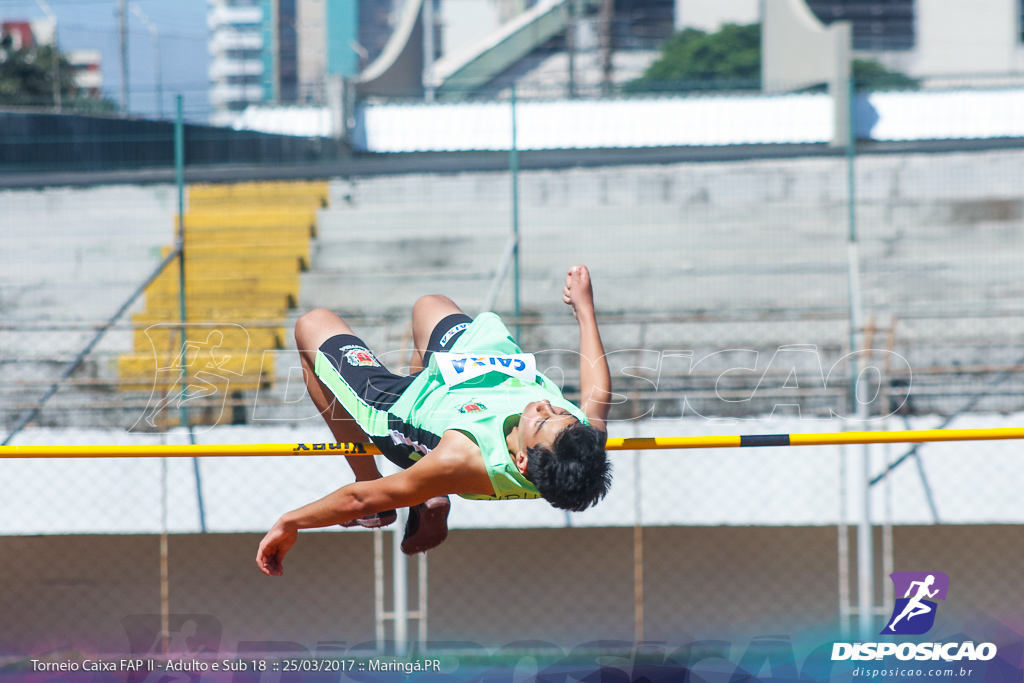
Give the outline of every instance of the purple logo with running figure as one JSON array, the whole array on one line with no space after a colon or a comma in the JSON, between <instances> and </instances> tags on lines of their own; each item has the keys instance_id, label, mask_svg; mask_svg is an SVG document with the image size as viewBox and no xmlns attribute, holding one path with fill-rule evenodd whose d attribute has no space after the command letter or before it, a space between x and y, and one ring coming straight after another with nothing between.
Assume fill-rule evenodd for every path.
<instances>
[{"instance_id":1,"label":"purple logo with running figure","mask_svg":"<svg viewBox=\"0 0 1024 683\"><path fill-rule=\"evenodd\" d=\"M932 572L895 572L890 574L894 587L896 597L893 612L881 635L922 635L932 628L937 610L936 600L946 600L949 583L949 577L944 572L934 571Z\"/></svg>"}]
</instances>

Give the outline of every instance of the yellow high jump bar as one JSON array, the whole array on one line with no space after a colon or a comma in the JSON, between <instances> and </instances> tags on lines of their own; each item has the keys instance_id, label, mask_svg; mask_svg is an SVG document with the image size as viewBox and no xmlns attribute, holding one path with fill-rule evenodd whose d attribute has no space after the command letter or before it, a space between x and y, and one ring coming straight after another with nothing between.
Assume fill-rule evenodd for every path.
<instances>
[{"instance_id":1,"label":"yellow high jump bar","mask_svg":"<svg viewBox=\"0 0 1024 683\"><path fill-rule=\"evenodd\" d=\"M606 450L645 450L826 445L994 440L1024 439L1024 428L993 428L989 429L958 429L788 434L634 438L607 439ZM180 445L38 446L0 446L0 458L85 458L108 457L236 457L346 455L372 455L381 453L375 445L360 443L287 443L282 444Z\"/></svg>"}]
</instances>

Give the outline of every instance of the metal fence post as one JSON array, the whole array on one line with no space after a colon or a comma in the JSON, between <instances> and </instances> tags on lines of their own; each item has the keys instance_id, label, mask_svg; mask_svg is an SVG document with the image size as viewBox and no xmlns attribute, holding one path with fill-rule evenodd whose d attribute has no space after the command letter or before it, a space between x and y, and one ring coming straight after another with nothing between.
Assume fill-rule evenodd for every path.
<instances>
[{"instance_id":1,"label":"metal fence post","mask_svg":"<svg viewBox=\"0 0 1024 683\"><path fill-rule=\"evenodd\" d=\"M863 339L863 313L860 287L858 241L856 223L855 147L856 139L854 120L854 82L850 75L847 79L847 96L849 111L846 152L848 193L848 270L850 337L850 353L854 354L862 349ZM857 542L858 610L858 635L863 640L869 639L873 628L874 596L874 584L873 539L870 504L870 445L864 444L861 453L861 474L858 485L863 507L858 525ZM851 376L850 396L858 422L867 421L867 405L858 400L857 391L860 367L859 359L851 354Z\"/></svg>"},{"instance_id":2,"label":"metal fence post","mask_svg":"<svg viewBox=\"0 0 1024 683\"><path fill-rule=\"evenodd\" d=\"M180 409L181 423L188 431L191 445L195 445L195 434L190 422L187 404L188 398L188 382L186 332L187 313L186 302L184 195L184 145L183 96L179 93L176 98L176 114L174 130L175 174L178 202L178 231L177 238L179 257L179 300L182 376L184 384L182 388ZM201 532L207 532L199 463L198 458L193 458L193 468L196 485L198 510Z\"/></svg>"},{"instance_id":3,"label":"metal fence post","mask_svg":"<svg viewBox=\"0 0 1024 683\"><path fill-rule=\"evenodd\" d=\"M512 179L512 225L515 244L513 248L514 266L514 315L516 319L515 330L515 336L517 343L521 343L521 327L519 320L521 314L520 301L520 255L519 232L519 201L518 180L519 164L517 142L517 130L516 111L517 105L515 84L511 88L511 132L510 167Z\"/></svg>"}]
</instances>

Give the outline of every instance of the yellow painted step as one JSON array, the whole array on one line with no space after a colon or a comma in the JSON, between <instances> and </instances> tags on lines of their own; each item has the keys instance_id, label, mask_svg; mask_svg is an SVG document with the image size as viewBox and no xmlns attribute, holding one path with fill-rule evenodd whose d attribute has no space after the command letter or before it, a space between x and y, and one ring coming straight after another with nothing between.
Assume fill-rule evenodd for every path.
<instances>
[{"instance_id":1,"label":"yellow painted step","mask_svg":"<svg viewBox=\"0 0 1024 683\"><path fill-rule=\"evenodd\" d=\"M251 274L241 275L227 275L218 273L186 272L186 293L200 293L214 295L234 296L249 293L276 293L285 294L297 301L298 297L300 278L298 273L258 275ZM154 293L167 294L177 297L179 290L179 278L176 272L172 273L165 272L155 280L146 291L147 295Z\"/></svg>"},{"instance_id":2,"label":"yellow painted step","mask_svg":"<svg viewBox=\"0 0 1024 683\"><path fill-rule=\"evenodd\" d=\"M240 287L230 292L206 291L198 287L193 287L186 295L186 311L224 308L237 309L258 309L284 311L296 305L293 297L285 292L273 292L255 291ZM180 303L176 286L173 291L158 291L151 288L146 294L147 311L166 310L177 311Z\"/></svg>"},{"instance_id":3,"label":"yellow painted step","mask_svg":"<svg viewBox=\"0 0 1024 683\"><path fill-rule=\"evenodd\" d=\"M304 241L316 236L316 228L299 222L293 224L285 225L257 227L243 225L231 226L186 228L186 240L210 241L246 240L263 239L267 241L279 240L284 241Z\"/></svg>"},{"instance_id":4,"label":"yellow painted step","mask_svg":"<svg viewBox=\"0 0 1024 683\"><path fill-rule=\"evenodd\" d=\"M243 326L247 323L270 324L277 322L283 324L287 317L287 311L263 309L241 309L216 308L212 309L187 309L187 322L218 323L226 322ZM133 325L178 324L180 312L176 309L149 309L132 315Z\"/></svg>"},{"instance_id":5,"label":"yellow painted step","mask_svg":"<svg viewBox=\"0 0 1024 683\"><path fill-rule=\"evenodd\" d=\"M225 320L202 326L202 330L217 329L223 334L223 346L235 348L264 349L282 349L288 332L284 326L260 325L251 324L252 321L235 321ZM151 353L153 349L162 350L180 349L180 337L179 328L174 325L172 320L162 319L145 319L145 313L133 317L134 328L134 347L137 352L145 351ZM199 327L190 321L187 336L191 337Z\"/></svg>"},{"instance_id":6,"label":"yellow painted step","mask_svg":"<svg viewBox=\"0 0 1024 683\"><path fill-rule=\"evenodd\" d=\"M192 349L187 356L189 384L200 387L212 392L214 387L221 391L231 391L253 389L265 386L274 375L275 354L254 353L250 350L217 347L212 354L206 349ZM137 391L155 388L161 392L166 392L182 379L182 369L179 363L180 351L172 353L140 353L124 354L118 358L119 389L127 391ZM198 391L189 391L194 397Z\"/></svg>"},{"instance_id":7,"label":"yellow painted step","mask_svg":"<svg viewBox=\"0 0 1024 683\"><path fill-rule=\"evenodd\" d=\"M225 342L233 346L243 347L248 342L251 349L258 349L261 354L263 350L275 350L283 348L283 341L288 333L284 327L261 327L249 326L241 330L225 331ZM151 328L136 329L134 336L135 349L139 351L153 348L163 349L180 348L180 338L176 332L166 327Z\"/></svg>"},{"instance_id":8,"label":"yellow painted step","mask_svg":"<svg viewBox=\"0 0 1024 683\"><path fill-rule=\"evenodd\" d=\"M258 208L248 207L244 209L189 211L185 213L185 224L186 234L192 230L211 230L244 228L255 230L271 228L303 227L309 230L310 236L315 236L316 224L316 211L302 208L278 208L274 207Z\"/></svg>"},{"instance_id":9,"label":"yellow painted step","mask_svg":"<svg viewBox=\"0 0 1024 683\"><path fill-rule=\"evenodd\" d=\"M221 306L191 307L186 307L187 321L214 322L230 322L239 321L242 325L246 322L282 321L287 318L287 310L258 307L233 306L227 303ZM176 321L180 319L180 310L177 305L170 305L166 307L157 307L147 303L146 311L133 315L133 322L137 316L142 316L147 320Z\"/></svg>"},{"instance_id":10,"label":"yellow painted step","mask_svg":"<svg viewBox=\"0 0 1024 683\"><path fill-rule=\"evenodd\" d=\"M194 196L190 190L188 201L188 209L194 211L225 210L243 207L264 206L268 207L316 210L327 207L327 198L313 194L272 194L240 197L212 197Z\"/></svg>"},{"instance_id":11,"label":"yellow painted step","mask_svg":"<svg viewBox=\"0 0 1024 683\"><path fill-rule=\"evenodd\" d=\"M224 383L235 377L273 376L273 365L276 354L253 354L252 350L222 347L210 348L199 343L190 347L186 356L188 372L190 377L202 372L210 375L210 381ZM119 378L124 379L144 379L152 381L159 372L161 382L173 382L181 375L180 350L176 349L173 353L131 353L120 356L118 360Z\"/></svg>"},{"instance_id":12,"label":"yellow painted step","mask_svg":"<svg viewBox=\"0 0 1024 683\"><path fill-rule=\"evenodd\" d=\"M300 259L302 263L302 269L307 271L309 262L309 241L302 243L297 242L281 243L256 243L241 241L235 244L219 244L199 245L186 243L185 254L186 267L191 260L200 259L246 258L255 257L275 257L292 256Z\"/></svg>"},{"instance_id":13,"label":"yellow painted step","mask_svg":"<svg viewBox=\"0 0 1024 683\"><path fill-rule=\"evenodd\" d=\"M264 274L275 275L286 275L307 270L305 259L292 255L221 256L213 255L190 258L186 254L185 265L186 281L191 277L217 276L222 277L252 277ZM177 276L177 268L169 268L161 276ZM162 251L170 252L170 247L164 247Z\"/></svg>"},{"instance_id":14,"label":"yellow painted step","mask_svg":"<svg viewBox=\"0 0 1024 683\"><path fill-rule=\"evenodd\" d=\"M328 181L270 181L268 182L250 182L223 184L197 184L188 186L188 197L190 204L218 201L236 202L241 200L250 202L279 201L315 200L326 207L329 197Z\"/></svg>"},{"instance_id":15,"label":"yellow painted step","mask_svg":"<svg viewBox=\"0 0 1024 683\"><path fill-rule=\"evenodd\" d=\"M206 196L220 196L251 192L290 191L320 191L326 195L329 182L325 179L298 179L294 180L274 180L244 181L225 183L197 183L189 185L189 190L197 192Z\"/></svg>"},{"instance_id":16,"label":"yellow painted step","mask_svg":"<svg viewBox=\"0 0 1024 683\"><path fill-rule=\"evenodd\" d=\"M262 265L267 259L282 260L288 258L297 259L299 271L309 270L309 249L308 242L304 244L290 243L282 245L267 245L255 246L243 243L236 245L223 244L206 246L186 246L185 259L186 275L192 265L213 261L224 262L235 262L243 266L251 262L258 262ZM164 258L173 250L169 247L162 247L161 252Z\"/></svg>"},{"instance_id":17,"label":"yellow painted step","mask_svg":"<svg viewBox=\"0 0 1024 683\"><path fill-rule=\"evenodd\" d=\"M252 245L256 246L271 245L298 244L308 245L310 241L309 233L302 227L291 227L289 228L269 228L256 230L228 229L215 231L209 230L186 231L186 249L197 246L218 245Z\"/></svg>"}]
</instances>

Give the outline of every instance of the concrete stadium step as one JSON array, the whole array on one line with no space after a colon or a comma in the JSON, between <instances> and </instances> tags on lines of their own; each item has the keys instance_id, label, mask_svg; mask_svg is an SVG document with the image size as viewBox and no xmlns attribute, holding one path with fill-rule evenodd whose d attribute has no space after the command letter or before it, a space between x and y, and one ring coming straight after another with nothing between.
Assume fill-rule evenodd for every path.
<instances>
[{"instance_id":1,"label":"concrete stadium step","mask_svg":"<svg viewBox=\"0 0 1024 683\"><path fill-rule=\"evenodd\" d=\"M125 261L118 259L105 259L101 261L84 261L51 259L41 255L38 260L21 260L5 265L0 272L0 284L24 287L52 286L65 287L86 286L91 287L95 285L101 288L111 285L122 284L133 288L141 285L160 263L159 250L155 249L145 255L145 260Z\"/></svg>"},{"instance_id":2,"label":"concrete stadium step","mask_svg":"<svg viewBox=\"0 0 1024 683\"><path fill-rule=\"evenodd\" d=\"M91 283L87 288L76 282L57 282L41 284L25 283L19 286L0 284L0 319L7 321L27 320L72 322L77 321L102 322L114 314L137 288L141 280L142 275L137 280L129 282L101 283Z\"/></svg>"},{"instance_id":3,"label":"concrete stadium step","mask_svg":"<svg viewBox=\"0 0 1024 683\"><path fill-rule=\"evenodd\" d=\"M662 270L627 274L593 272L601 308L605 311L658 310L727 310L740 297L752 307L778 308L780 283L774 274L749 274L738 279L736 273L727 272L715 274L683 273ZM435 273L397 272L377 274L311 272L305 275L299 310L318 307L368 314L386 314L407 309L422 294L436 293L448 296L469 312L479 312L493 279L493 272L457 273L440 271ZM843 307L846 303L845 271L839 268L831 272L794 276L787 291L787 307L818 308ZM521 300L524 311L558 313L567 310L561 299L563 271L559 266L559 272L530 270L523 273L521 281ZM495 308L506 312L512 309L512 277L506 277Z\"/></svg>"},{"instance_id":4,"label":"concrete stadium step","mask_svg":"<svg viewBox=\"0 0 1024 683\"><path fill-rule=\"evenodd\" d=\"M533 270L547 271L552 278L561 278L570 265L583 262L594 268L616 265L641 271L653 269L677 272L728 271L740 276L751 270L779 272L788 266L800 272L830 267L845 261L841 245L813 251L814 263L808 264L806 251L782 248L770 242L749 244L742 252L725 248L687 248L657 240L644 240L635 236L631 243L602 243L596 239L588 240L565 238L539 241L524 237L520 251L523 263L528 263ZM356 272L363 263L380 264L392 271L402 269L426 274L447 268L461 268L480 273L495 272L504 247L504 241L491 240L452 250L442 243L402 243L334 245L321 245L314 254L313 271ZM864 249L867 258L874 250Z\"/></svg>"},{"instance_id":5,"label":"concrete stadium step","mask_svg":"<svg viewBox=\"0 0 1024 683\"><path fill-rule=\"evenodd\" d=\"M397 202L401 203L420 202L440 205L446 203L458 206L467 201L498 202L511 196L511 177L507 172L485 173L425 174L421 173L348 179L334 179L329 182L329 198L331 207L345 207L383 205Z\"/></svg>"},{"instance_id":6,"label":"concrete stadium step","mask_svg":"<svg viewBox=\"0 0 1024 683\"><path fill-rule=\"evenodd\" d=\"M312 266L312 270L327 271L363 269L408 270L422 272L453 268L477 271L496 268L506 242L496 239L465 240L449 237L432 238L368 240L360 238L347 241L320 242L315 245Z\"/></svg>"},{"instance_id":7,"label":"concrete stadium step","mask_svg":"<svg viewBox=\"0 0 1024 683\"><path fill-rule=\"evenodd\" d=\"M482 301L490 285L493 273L454 273L443 270L431 273L427 278L422 271L407 271L397 268L384 273L379 269L347 274L312 271L304 275L299 304L300 311L321 307L348 313L369 314L408 310L419 296L430 293L446 294L458 303L470 297Z\"/></svg>"},{"instance_id":8,"label":"concrete stadium step","mask_svg":"<svg viewBox=\"0 0 1024 683\"><path fill-rule=\"evenodd\" d=\"M119 235L115 232L102 230L80 230L76 228L65 234L59 234L38 230L22 230L15 234L0 234L5 249L25 254L31 259L41 252L51 256L68 254L79 260L108 257L122 258L126 260L143 258L156 252L154 250L173 236L173 226L169 222L156 234L148 235L145 230L137 234Z\"/></svg>"},{"instance_id":9,"label":"concrete stadium step","mask_svg":"<svg viewBox=\"0 0 1024 683\"><path fill-rule=\"evenodd\" d=\"M520 194L524 207L541 200L554 204L564 201L582 206L598 204L672 202L681 206L697 204L747 206L843 204L846 194L842 159L765 159L652 166L616 167L547 171L521 171L519 178ZM951 201L962 211L964 201L978 205L990 198L1001 200L1020 198L1020 185L1013 181L1018 153L1008 150L985 154L982 161L986 172L966 172L971 162L947 156L937 163L927 154L873 159L861 164L857 186L859 201L866 206L894 203L911 207ZM331 183L331 194L335 206L394 203L470 203L508 197L511 183L508 172L471 174L418 174L399 177L359 178Z\"/></svg>"},{"instance_id":10,"label":"concrete stadium step","mask_svg":"<svg viewBox=\"0 0 1024 683\"><path fill-rule=\"evenodd\" d=\"M587 207L520 206L519 223L521 232L575 231L597 228L613 228L621 231L633 228L648 230L669 229L683 230L709 224L746 225L757 224L759 229L774 226L785 233L806 232L843 237L841 228L845 215L841 206L825 211L804 211L799 207L764 207L739 210L733 207L635 206L593 206ZM346 239L365 232L379 237L410 238L426 234L470 236L511 234L512 230L511 208L485 206L448 210L438 210L426 205L403 206L394 204L384 208L322 211L320 215L320 236L322 240Z\"/></svg>"},{"instance_id":11,"label":"concrete stadium step","mask_svg":"<svg viewBox=\"0 0 1024 683\"><path fill-rule=\"evenodd\" d=\"M98 243L139 242L158 244L172 233L177 206L177 197L173 185L112 185L83 188L48 188L44 191L2 191L0 196L3 212L0 218L0 240L36 238L65 241L84 246L94 246Z\"/></svg>"},{"instance_id":12,"label":"concrete stadium step","mask_svg":"<svg viewBox=\"0 0 1024 683\"><path fill-rule=\"evenodd\" d=\"M498 207L483 206L478 210L438 210L428 206L417 205L407 206L393 204L386 207L347 210L337 209L324 210L319 213L318 235L322 240L342 239L365 232L369 234L399 238L426 234L447 235L471 235L481 233L511 233L511 212Z\"/></svg>"}]
</instances>

